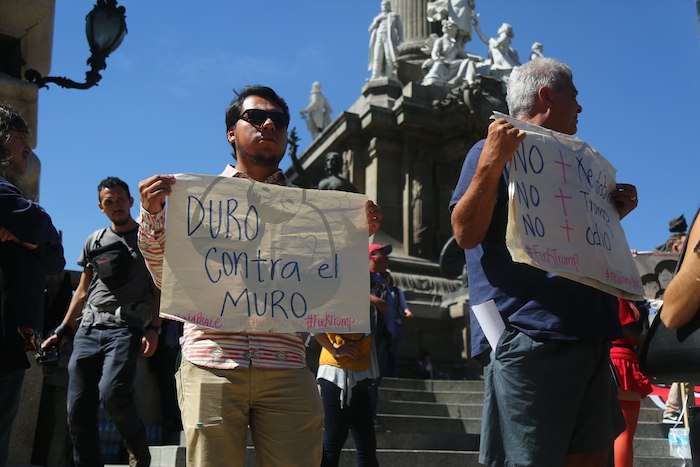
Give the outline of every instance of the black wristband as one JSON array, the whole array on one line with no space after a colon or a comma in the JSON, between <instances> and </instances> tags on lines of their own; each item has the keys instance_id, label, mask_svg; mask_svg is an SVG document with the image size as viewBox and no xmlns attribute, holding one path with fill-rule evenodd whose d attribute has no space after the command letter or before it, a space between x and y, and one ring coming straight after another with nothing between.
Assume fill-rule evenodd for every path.
<instances>
[{"instance_id":1,"label":"black wristband","mask_svg":"<svg viewBox=\"0 0 700 467\"><path fill-rule=\"evenodd\" d=\"M58 337L62 337L69 338L73 336L73 330L71 326L65 323L60 324L56 329L55 327L54 334L57 335Z\"/></svg>"},{"instance_id":2,"label":"black wristband","mask_svg":"<svg viewBox=\"0 0 700 467\"><path fill-rule=\"evenodd\" d=\"M145 327L146 331L153 330L160 336L162 332L162 328L159 326L151 324L150 324Z\"/></svg>"}]
</instances>

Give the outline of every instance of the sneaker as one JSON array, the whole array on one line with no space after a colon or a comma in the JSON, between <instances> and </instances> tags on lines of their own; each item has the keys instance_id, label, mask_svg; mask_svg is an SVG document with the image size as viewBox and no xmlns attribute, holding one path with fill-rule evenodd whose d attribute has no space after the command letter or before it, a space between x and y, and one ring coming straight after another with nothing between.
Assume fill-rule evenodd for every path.
<instances>
[{"instance_id":1,"label":"sneaker","mask_svg":"<svg viewBox=\"0 0 700 467\"><path fill-rule=\"evenodd\" d=\"M664 415L663 418L662 423L664 424L668 424L675 425L681 423L680 416L679 414L675 413L670 413L672 414Z\"/></svg>"}]
</instances>

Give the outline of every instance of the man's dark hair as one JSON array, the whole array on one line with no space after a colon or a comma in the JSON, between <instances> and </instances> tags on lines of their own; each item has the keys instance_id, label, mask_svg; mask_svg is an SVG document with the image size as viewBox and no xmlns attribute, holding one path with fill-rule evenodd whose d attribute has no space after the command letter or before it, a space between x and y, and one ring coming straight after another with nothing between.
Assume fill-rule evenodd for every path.
<instances>
[{"instance_id":1,"label":"man's dark hair","mask_svg":"<svg viewBox=\"0 0 700 467\"><path fill-rule=\"evenodd\" d=\"M98 200L101 201L100 197L100 193L102 189L113 189L118 187L123 188L128 196L131 197L129 188L126 182L116 177L111 176L106 178L99 183L97 188L98 196Z\"/></svg>"},{"instance_id":2,"label":"man's dark hair","mask_svg":"<svg viewBox=\"0 0 700 467\"><path fill-rule=\"evenodd\" d=\"M12 130L14 130L23 133L29 133L29 129L26 122L19 112L7 104L0 104L0 135L3 135Z\"/></svg>"},{"instance_id":3,"label":"man's dark hair","mask_svg":"<svg viewBox=\"0 0 700 467\"><path fill-rule=\"evenodd\" d=\"M14 184L16 181L14 175L9 173L9 155L4 151L3 146L9 136L10 131L16 131L25 134L29 134L29 129L26 122L19 112L12 107L6 104L0 104L0 175L9 180Z\"/></svg>"},{"instance_id":4,"label":"man's dark hair","mask_svg":"<svg viewBox=\"0 0 700 467\"><path fill-rule=\"evenodd\" d=\"M667 260L662 260L658 262L655 266L655 271L658 276L662 271L666 270L674 273L676 269L677 264L677 260L673 259L665 259Z\"/></svg>"},{"instance_id":5,"label":"man's dark hair","mask_svg":"<svg viewBox=\"0 0 700 467\"><path fill-rule=\"evenodd\" d=\"M243 88L237 92L235 91L236 96L226 110L225 120L226 122L226 132L235 125L236 121L241 118L243 101L250 96L259 96L275 103L289 119L290 115L288 106L283 98L276 93L272 88L260 85L251 85ZM236 157L234 144L232 144L233 150L232 155Z\"/></svg>"}]
</instances>

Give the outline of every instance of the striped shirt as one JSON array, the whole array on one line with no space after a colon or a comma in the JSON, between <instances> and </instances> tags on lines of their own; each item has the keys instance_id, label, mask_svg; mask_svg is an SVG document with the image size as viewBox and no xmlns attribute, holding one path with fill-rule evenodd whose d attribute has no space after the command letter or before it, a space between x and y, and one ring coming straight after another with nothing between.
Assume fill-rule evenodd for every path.
<instances>
[{"instance_id":1,"label":"striped shirt","mask_svg":"<svg viewBox=\"0 0 700 467\"><path fill-rule=\"evenodd\" d=\"M306 352L299 333L227 332L185 322L182 343L182 356L192 363L201 366L220 369L247 368L251 366L272 369L297 369L306 367ZM139 246L154 281L159 289L162 284L163 258L165 242L165 208L156 214L151 214L141 208L141 220L139 232ZM264 183L291 186L281 169L267 178ZM220 176L248 178L246 174L238 170L234 166L228 165Z\"/></svg>"}]
</instances>

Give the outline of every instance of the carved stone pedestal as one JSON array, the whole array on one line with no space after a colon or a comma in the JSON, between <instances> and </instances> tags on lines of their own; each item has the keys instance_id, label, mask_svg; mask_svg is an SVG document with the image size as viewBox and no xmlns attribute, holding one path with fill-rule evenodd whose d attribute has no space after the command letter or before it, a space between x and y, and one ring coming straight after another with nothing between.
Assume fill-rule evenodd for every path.
<instances>
[{"instance_id":1,"label":"carved stone pedestal","mask_svg":"<svg viewBox=\"0 0 700 467\"><path fill-rule=\"evenodd\" d=\"M452 235L448 205L466 153L475 142L485 136L491 111L497 108L503 110L505 105L501 88L488 81L478 81L475 87L454 90L448 87L426 86L413 82L401 86L398 82L383 78L366 83L358 100L335 120L298 158L304 169L312 173L323 174L325 153L333 151L342 155L350 179L357 189L382 206L384 217L381 229L372 242L393 244L390 269L398 285L404 289L411 310L417 316L413 322L404 321L406 339L399 354L405 363L416 360L424 350L430 351L436 364L457 366L467 357L464 331L468 324L465 317L467 293L454 295L461 290L462 282L441 274L438 262L443 247ZM462 302L445 302L442 298L459 296ZM297 177L293 168L287 174L295 182Z\"/></svg>"}]
</instances>

